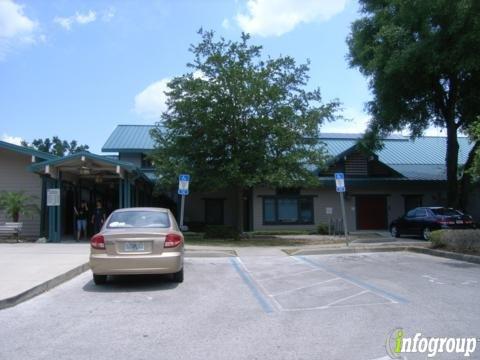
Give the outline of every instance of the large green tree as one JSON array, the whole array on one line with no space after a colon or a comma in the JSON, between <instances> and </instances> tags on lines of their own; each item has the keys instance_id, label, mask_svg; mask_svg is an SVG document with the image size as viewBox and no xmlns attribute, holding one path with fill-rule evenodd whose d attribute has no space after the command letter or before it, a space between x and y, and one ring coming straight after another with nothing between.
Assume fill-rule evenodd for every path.
<instances>
[{"instance_id":1,"label":"large green tree","mask_svg":"<svg viewBox=\"0 0 480 360\"><path fill-rule=\"evenodd\" d=\"M457 205L458 191L458 132L467 130L470 124L480 113L480 24L480 1L474 0L360 0L361 10L363 16L352 24L351 33L347 40L349 48L349 59L352 67L358 67L370 80L369 84L373 94L373 100L366 105L372 117L370 132L385 133L409 128L413 137L419 136L431 125L446 129L447 139L446 165L447 169L447 192L448 204L452 206Z\"/></svg>"},{"instance_id":2,"label":"large green tree","mask_svg":"<svg viewBox=\"0 0 480 360\"><path fill-rule=\"evenodd\" d=\"M23 146L31 147L35 149L43 152L50 153L54 155L62 157L62 156L74 154L78 152L84 151L88 151L89 147L88 145L78 145L78 142L75 140L68 141L62 140L57 136L53 136L52 140L49 138L41 139L43 138L35 139L30 144L25 141L21 141Z\"/></svg>"},{"instance_id":3,"label":"large green tree","mask_svg":"<svg viewBox=\"0 0 480 360\"><path fill-rule=\"evenodd\" d=\"M317 178L312 170L312 166L322 166L325 156L317 140L321 122L334 119L338 105L337 101L322 104L319 88L311 91L306 90L309 68L308 64L297 65L294 59L287 56L263 59L260 46L250 45L248 35L242 34L240 41L230 41L223 38L216 39L213 32L200 30L201 41L190 48L193 58L192 63L187 64L191 72L175 78L168 84L167 99L168 108L152 132L157 145L152 155L160 180L160 185L170 186L176 183L178 174L185 172L191 174L193 189L207 191L225 189L235 189L237 194L237 226L241 231L243 224L242 199L246 190L258 185L281 187L306 186L317 184Z\"/></svg>"}]
</instances>

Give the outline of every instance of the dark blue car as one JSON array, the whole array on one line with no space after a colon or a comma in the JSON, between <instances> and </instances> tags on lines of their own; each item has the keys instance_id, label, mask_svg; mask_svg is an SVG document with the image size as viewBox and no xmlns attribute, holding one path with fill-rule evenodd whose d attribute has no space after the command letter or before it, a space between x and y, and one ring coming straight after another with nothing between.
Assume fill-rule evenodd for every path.
<instances>
[{"instance_id":1,"label":"dark blue car","mask_svg":"<svg viewBox=\"0 0 480 360\"><path fill-rule=\"evenodd\" d=\"M390 225L390 232L393 237L400 237L401 235L420 236L425 240L429 240L432 231L442 229L462 229L475 228L476 226L471 216L465 214L458 210L442 207L419 207L409 211L403 216L393 221Z\"/></svg>"}]
</instances>

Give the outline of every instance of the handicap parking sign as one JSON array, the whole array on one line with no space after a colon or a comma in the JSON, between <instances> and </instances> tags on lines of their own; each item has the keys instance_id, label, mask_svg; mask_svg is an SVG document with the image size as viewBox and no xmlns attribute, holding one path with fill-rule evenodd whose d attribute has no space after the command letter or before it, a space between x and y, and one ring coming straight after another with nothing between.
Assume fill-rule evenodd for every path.
<instances>
[{"instance_id":1,"label":"handicap parking sign","mask_svg":"<svg viewBox=\"0 0 480 360\"><path fill-rule=\"evenodd\" d=\"M188 195L189 193L189 184L190 176L187 174L183 174L179 175L179 181L178 194L181 195Z\"/></svg>"},{"instance_id":2,"label":"handicap parking sign","mask_svg":"<svg viewBox=\"0 0 480 360\"><path fill-rule=\"evenodd\" d=\"M336 191L339 192L345 192L346 190L345 188L344 173L335 173L335 177Z\"/></svg>"}]
</instances>

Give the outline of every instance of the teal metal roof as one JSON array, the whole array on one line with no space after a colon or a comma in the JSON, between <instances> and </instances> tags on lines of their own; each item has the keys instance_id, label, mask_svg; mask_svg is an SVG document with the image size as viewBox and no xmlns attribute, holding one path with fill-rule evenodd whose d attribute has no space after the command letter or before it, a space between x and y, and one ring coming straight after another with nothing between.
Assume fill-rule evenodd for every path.
<instances>
[{"instance_id":1,"label":"teal metal roof","mask_svg":"<svg viewBox=\"0 0 480 360\"><path fill-rule=\"evenodd\" d=\"M34 171L41 169L46 165L57 165L67 161L85 156L87 158L95 160L113 165L118 165L128 170L133 171L138 169L133 163L121 161L100 155L95 154L87 152L79 152L74 154L45 161L31 165L30 168L33 172Z\"/></svg>"},{"instance_id":2,"label":"teal metal roof","mask_svg":"<svg viewBox=\"0 0 480 360\"><path fill-rule=\"evenodd\" d=\"M22 146L17 145L2 141L0 141L0 148L2 148L13 151L19 153L31 156L34 156L40 159L46 160L57 159L58 157L52 154L47 153L33 149L33 148Z\"/></svg>"},{"instance_id":3,"label":"teal metal roof","mask_svg":"<svg viewBox=\"0 0 480 360\"><path fill-rule=\"evenodd\" d=\"M445 156L446 152L446 137L423 137L412 140L408 137L397 134L392 134L383 139L384 147L376 152L380 161L410 180L441 181L446 180ZM103 147L102 152L143 152L154 149L154 143L149 131L155 127L152 125L118 125ZM363 134L327 133L322 133L318 140L325 145L328 154L334 157L340 156L354 149ZM459 137L459 164L464 164L473 145L467 137ZM156 178L153 174L147 174L152 181Z\"/></svg>"},{"instance_id":4,"label":"teal metal roof","mask_svg":"<svg viewBox=\"0 0 480 360\"><path fill-rule=\"evenodd\" d=\"M384 148L376 152L380 161L388 165L397 164L424 165L430 165L434 164L445 165L446 143L446 137L421 137L411 141L409 137L398 136L394 138L387 138L383 140L384 144ZM349 138L333 137L328 134L322 134L320 139L325 145L329 154L333 156L337 156L355 146L362 135L360 134L351 134ZM463 164L467 161L468 155L473 145L467 137L459 137L459 163Z\"/></svg>"},{"instance_id":5,"label":"teal metal roof","mask_svg":"<svg viewBox=\"0 0 480 360\"><path fill-rule=\"evenodd\" d=\"M154 142L149 131L155 127L152 125L118 125L108 139L102 148L102 152L142 152L146 150L150 150L154 148Z\"/></svg>"}]
</instances>

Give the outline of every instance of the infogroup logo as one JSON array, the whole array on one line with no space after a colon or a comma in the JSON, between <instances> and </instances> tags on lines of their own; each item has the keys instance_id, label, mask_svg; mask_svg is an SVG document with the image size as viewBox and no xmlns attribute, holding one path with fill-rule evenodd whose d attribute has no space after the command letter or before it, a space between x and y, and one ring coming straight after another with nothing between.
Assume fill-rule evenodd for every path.
<instances>
[{"instance_id":1,"label":"infogroup logo","mask_svg":"<svg viewBox=\"0 0 480 360\"><path fill-rule=\"evenodd\" d=\"M428 358L432 358L441 353L455 353L469 358L475 351L477 343L477 338L473 337L466 338L440 337L425 337L420 333L416 333L413 337L406 337L403 328L397 328L388 334L386 345L386 350L388 355L393 359L400 359L402 354L411 353L426 353Z\"/></svg>"}]
</instances>

